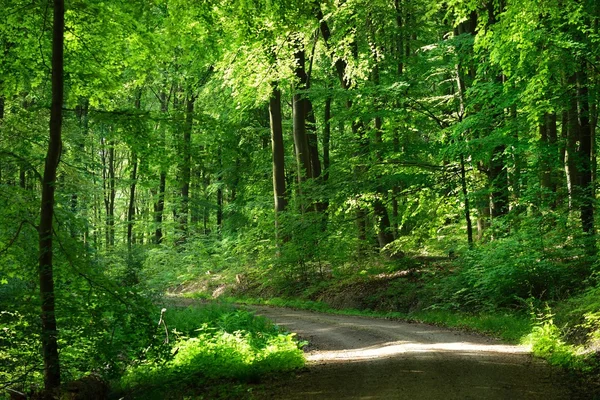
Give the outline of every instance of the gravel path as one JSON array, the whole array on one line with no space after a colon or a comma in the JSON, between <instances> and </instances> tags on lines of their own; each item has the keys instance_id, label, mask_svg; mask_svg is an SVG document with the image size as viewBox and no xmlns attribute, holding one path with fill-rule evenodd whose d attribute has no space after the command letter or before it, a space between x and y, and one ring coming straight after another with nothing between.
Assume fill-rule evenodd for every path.
<instances>
[{"instance_id":1,"label":"gravel path","mask_svg":"<svg viewBox=\"0 0 600 400\"><path fill-rule=\"evenodd\" d=\"M268 384L264 390L255 394L258 399L433 399L455 400L478 399L541 399L545 400L581 398L569 386L568 378L558 370L537 359L532 358L527 347L506 345L489 338L423 324L400 322L374 318L334 315L270 307L252 306L256 311L310 343L307 352L308 368L292 377Z\"/></svg>"}]
</instances>

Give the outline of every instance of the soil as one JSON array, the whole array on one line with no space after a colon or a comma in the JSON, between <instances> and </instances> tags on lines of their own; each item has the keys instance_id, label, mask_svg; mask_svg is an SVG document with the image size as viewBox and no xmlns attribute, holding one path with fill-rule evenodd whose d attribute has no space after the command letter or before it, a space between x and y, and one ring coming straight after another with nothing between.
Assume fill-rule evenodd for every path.
<instances>
[{"instance_id":1,"label":"soil","mask_svg":"<svg viewBox=\"0 0 600 400\"><path fill-rule=\"evenodd\" d=\"M291 376L270 382L254 393L257 399L428 399L460 400L473 399L583 399L588 397L580 393L576 385L568 375L538 359L533 358L527 347L507 345L490 338L424 324L408 323L375 318L324 314L314 312L258 306L251 306L259 314L267 317L286 330L297 333L298 337L310 343L306 348L307 368Z\"/></svg>"}]
</instances>

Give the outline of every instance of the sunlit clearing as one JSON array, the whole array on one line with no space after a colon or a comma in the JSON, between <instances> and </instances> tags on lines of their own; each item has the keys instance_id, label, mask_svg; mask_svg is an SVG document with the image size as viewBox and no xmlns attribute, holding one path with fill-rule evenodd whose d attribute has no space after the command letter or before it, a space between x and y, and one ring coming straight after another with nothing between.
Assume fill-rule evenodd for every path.
<instances>
[{"instance_id":1,"label":"sunlit clearing","mask_svg":"<svg viewBox=\"0 0 600 400\"><path fill-rule=\"evenodd\" d=\"M524 346L494 345L479 344L466 342L446 343L424 343L402 342L391 342L380 345L351 350L320 351L314 354L308 355L307 360L315 362L340 361L356 361L389 358L398 355L409 353L419 353L452 352L462 356L474 356L474 357L497 353L508 354L526 354L530 352L530 348Z\"/></svg>"}]
</instances>

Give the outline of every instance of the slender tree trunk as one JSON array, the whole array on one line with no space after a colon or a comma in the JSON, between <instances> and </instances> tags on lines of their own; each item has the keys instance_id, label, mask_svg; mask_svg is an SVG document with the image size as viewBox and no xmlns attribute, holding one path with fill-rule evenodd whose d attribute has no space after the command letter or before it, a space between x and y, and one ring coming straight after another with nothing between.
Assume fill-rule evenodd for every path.
<instances>
[{"instance_id":1,"label":"slender tree trunk","mask_svg":"<svg viewBox=\"0 0 600 400\"><path fill-rule=\"evenodd\" d=\"M20 163L19 168L19 185L22 189L26 189L26 171L24 163Z\"/></svg>"},{"instance_id":2,"label":"slender tree trunk","mask_svg":"<svg viewBox=\"0 0 600 400\"><path fill-rule=\"evenodd\" d=\"M394 239L393 235L391 231L391 226L387 210L383 202L380 198L376 198L373 203L374 210L374 214L377 220L377 236L380 249L383 249L387 244L391 243Z\"/></svg>"},{"instance_id":3,"label":"slender tree trunk","mask_svg":"<svg viewBox=\"0 0 600 400\"><path fill-rule=\"evenodd\" d=\"M558 165L560 165L559 154L557 143L557 121L555 113L546 113L542 118L539 125L540 139L540 160L541 178L540 180L541 186L544 190L542 197L551 209L555 209L557 205L557 193L558 187L556 170Z\"/></svg>"},{"instance_id":4,"label":"slender tree trunk","mask_svg":"<svg viewBox=\"0 0 600 400\"><path fill-rule=\"evenodd\" d=\"M331 131L331 113L332 97L328 96L325 101L324 114L324 120L323 143L323 168L324 170L323 179L326 183L329 179L330 169L330 153Z\"/></svg>"},{"instance_id":5,"label":"slender tree trunk","mask_svg":"<svg viewBox=\"0 0 600 400\"><path fill-rule=\"evenodd\" d=\"M284 211L287 206L287 200L285 176L285 151L283 137L281 102L281 92L276 83L272 83L273 91L269 103L270 124L271 130L272 158L273 189L274 197L275 221L275 232L276 240L279 239L280 229L278 214Z\"/></svg>"},{"instance_id":6,"label":"slender tree trunk","mask_svg":"<svg viewBox=\"0 0 600 400\"><path fill-rule=\"evenodd\" d=\"M156 200L153 205L154 213L154 221L155 227L154 238L153 240L156 245L162 243L163 237L163 221L165 201L166 180L167 174L167 166L165 160L166 154L160 162L159 184L157 196ZM168 110L169 100L164 90L160 93L161 111L162 113L166 114ZM164 151L166 151L166 140L164 130L163 130L159 146Z\"/></svg>"},{"instance_id":7,"label":"slender tree trunk","mask_svg":"<svg viewBox=\"0 0 600 400\"><path fill-rule=\"evenodd\" d=\"M181 179L181 208L179 218L179 223L182 236L181 240L184 242L187 236L188 226L189 200L189 191L191 175L191 138L193 127L193 118L195 98L192 94L187 96L186 103L186 108L185 121L183 133L182 161L180 169Z\"/></svg>"},{"instance_id":8,"label":"slender tree trunk","mask_svg":"<svg viewBox=\"0 0 600 400\"><path fill-rule=\"evenodd\" d=\"M305 54L304 49L300 49L295 53L296 65L295 74L299 81L296 87L296 92L293 96L293 134L295 149L297 169L298 179L299 184L307 178L311 178L313 175L310 159L310 154L306 129L307 103L305 99L306 94L297 92L306 88L305 84L307 79L305 68Z\"/></svg>"},{"instance_id":9,"label":"slender tree trunk","mask_svg":"<svg viewBox=\"0 0 600 400\"><path fill-rule=\"evenodd\" d=\"M156 226L154 236L154 243L158 244L162 243L163 237L163 232L162 227L164 211L165 200L166 180L166 171L161 171L160 173L159 180L158 197L154 205L154 221Z\"/></svg>"},{"instance_id":10,"label":"slender tree trunk","mask_svg":"<svg viewBox=\"0 0 600 400\"><path fill-rule=\"evenodd\" d=\"M470 215L470 204L467 185L465 167L464 155L461 154L460 159L461 187L463 195L464 200L465 220L467 228L467 233L468 245L471 249L473 245L473 230L472 223Z\"/></svg>"},{"instance_id":11,"label":"slender tree trunk","mask_svg":"<svg viewBox=\"0 0 600 400\"><path fill-rule=\"evenodd\" d=\"M136 152L132 150L131 152L130 161L132 164L130 174L130 191L127 218L127 238L126 238L129 256L131 260L132 243L134 245L133 228L135 217L135 195L137 179L138 160ZM140 111L141 108L141 103L142 89L137 94L135 100L135 108Z\"/></svg>"},{"instance_id":12,"label":"slender tree trunk","mask_svg":"<svg viewBox=\"0 0 600 400\"><path fill-rule=\"evenodd\" d=\"M131 154L131 161L132 163L130 177L130 191L128 208L127 219L127 245L130 253L133 242L133 228L135 217L135 196L137 177L138 161L137 156L134 151Z\"/></svg>"},{"instance_id":13,"label":"slender tree trunk","mask_svg":"<svg viewBox=\"0 0 600 400\"><path fill-rule=\"evenodd\" d=\"M53 231L54 201L56 174L62 150L62 113L64 81L63 80L64 0L54 0L54 10L52 52L52 95L49 142L45 162L44 173L42 181L42 193L39 232L39 272L41 308L41 332L42 352L44 364L44 380L45 390L49 392L60 386L60 368L57 339L58 333L55 312L55 299L53 269Z\"/></svg>"},{"instance_id":14,"label":"slender tree trunk","mask_svg":"<svg viewBox=\"0 0 600 400\"><path fill-rule=\"evenodd\" d=\"M203 189L205 204L209 204L210 200L208 190L211 181L209 173L205 169L202 172L202 177ZM206 236L210 233L209 225L210 221L210 210L208 206L203 206L203 231Z\"/></svg>"},{"instance_id":15,"label":"slender tree trunk","mask_svg":"<svg viewBox=\"0 0 600 400\"><path fill-rule=\"evenodd\" d=\"M221 235L222 231L223 223L223 190L222 183L223 179L222 172L222 152L220 148L218 150L218 159L219 167L220 171L218 172L217 179L217 190L216 195L217 199L216 221L218 234Z\"/></svg>"},{"instance_id":16,"label":"slender tree trunk","mask_svg":"<svg viewBox=\"0 0 600 400\"><path fill-rule=\"evenodd\" d=\"M470 202L466 175L464 154L460 153L460 172L461 186L464 202L464 214L467 230L467 240L469 248L473 248L473 230L470 212ZM466 110L466 102L465 98L466 86L463 70L463 66L458 62L455 68L456 72L456 80L459 102L459 121L462 121L465 116ZM465 27L465 21L454 31L454 35L457 36L461 30L470 29L470 25ZM480 235L482 234L483 226L481 226ZM477 228L480 228L479 223ZM472 34L475 32L468 32Z\"/></svg>"},{"instance_id":17,"label":"slender tree trunk","mask_svg":"<svg viewBox=\"0 0 600 400\"><path fill-rule=\"evenodd\" d=\"M490 164L490 177L489 181L492 187L491 190L491 210L492 218L496 218L508 214L509 204L508 175L504 160L505 159L504 152L506 148L503 144L496 147L492 153Z\"/></svg>"},{"instance_id":18,"label":"slender tree trunk","mask_svg":"<svg viewBox=\"0 0 600 400\"><path fill-rule=\"evenodd\" d=\"M578 179L576 171L575 156L576 146L578 139L578 133L576 126L573 122L576 118L576 106L571 102L568 110L562 113L562 136L565 143L564 147L562 149L562 156L564 167L568 196L568 206L569 210L573 210L574 193L574 189L577 185L577 181Z\"/></svg>"},{"instance_id":19,"label":"slender tree trunk","mask_svg":"<svg viewBox=\"0 0 600 400\"><path fill-rule=\"evenodd\" d=\"M108 176L109 178L108 182L109 188L107 218L107 229L108 239L107 246L112 247L114 246L115 227L115 217L114 213L115 209L115 205L116 191L115 186L116 182L115 171L115 144L114 140L109 141L108 158Z\"/></svg>"},{"instance_id":20,"label":"slender tree trunk","mask_svg":"<svg viewBox=\"0 0 600 400\"><path fill-rule=\"evenodd\" d=\"M272 154L273 176L274 202L276 214L282 212L286 209L287 203L284 160L285 158L285 152L283 138L282 118L281 107L281 92L274 84L272 95L270 99L269 106L271 132Z\"/></svg>"},{"instance_id":21,"label":"slender tree trunk","mask_svg":"<svg viewBox=\"0 0 600 400\"><path fill-rule=\"evenodd\" d=\"M592 255L596 254L594 218L594 212L595 196L593 191L592 168L592 163L593 149L595 145L592 140L592 130L590 124L590 115L588 85L587 75L585 71L585 64L577 75L577 88L578 116L580 144L578 151L578 160L581 166L580 177L581 194L580 205L581 220L583 232L588 236L586 246L588 252Z\"/></svg>"},{"instance_id":22,"label":"slender tree trunk","mask_svg":"<svg viewBox=\"0 0 600 400\"><path fill-rule=\"evenodd\" d=\"M309 157L311 168L311 178L315 179L321 177L322 169L319 157L318 144L318 140L316 132L316 121L311 101L305 97L304 102L305 102L306 122L306 133Z\"/></svg>"}]
</instances>

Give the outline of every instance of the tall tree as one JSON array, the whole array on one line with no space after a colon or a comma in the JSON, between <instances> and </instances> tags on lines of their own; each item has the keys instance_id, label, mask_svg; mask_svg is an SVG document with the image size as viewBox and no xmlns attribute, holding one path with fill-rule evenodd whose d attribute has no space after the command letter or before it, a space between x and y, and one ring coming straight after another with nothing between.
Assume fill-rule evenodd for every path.
<instances>
[{"instance_id":1,"label":"tall tree","mask_svg":"<svg viewBox=\"0 0 600 400\"><path fill-rule=\"evenodd\" d=\"M58 349L58 331L55 312L55 299L53 265L53 225L56 181L57 171L62 149L62 112L64 92L63 72L64 68L64 0L54 0L52 39L52 97L50 121L50 133L42 183L42 189L39 234L39 274L41 309L41 330L42 352L44 364L44 383L46 391L50 392L60 385L60 367Z\"/></svg>"}]
</instances>

